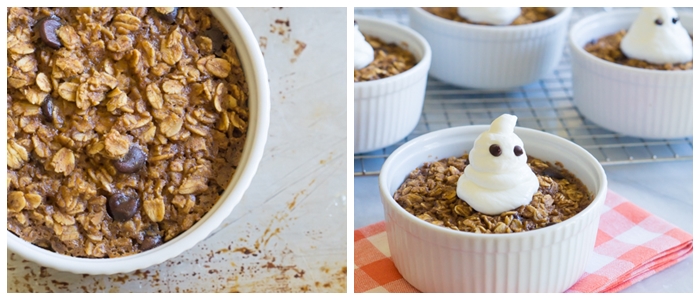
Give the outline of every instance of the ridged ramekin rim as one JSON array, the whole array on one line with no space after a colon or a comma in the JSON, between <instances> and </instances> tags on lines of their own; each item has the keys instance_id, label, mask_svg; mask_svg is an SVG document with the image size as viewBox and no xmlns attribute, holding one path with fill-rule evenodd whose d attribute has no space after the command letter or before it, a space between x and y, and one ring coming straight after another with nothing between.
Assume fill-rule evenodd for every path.
<instances>
[{"instance_id":1,"label":"ridged ramekin rim","mask_svg":"<svg viewBox=\"0 0 700 300\"><path fill-rule=\"evenodd\" d=\"M570 141L558 136L548 133L528 128L520 127L516 127L517 130L524 130L536 134L548 135L558 141L557 143L564 143L577 149L581 155L576 157L584 157L591 161L595 161L594 169L601 175L599 188L595 192L594 200L585 209L569 219L546 227L528 231L514 233L500 234L481 234L459 231L431 224L422 220L411 214L404 209L393 199L393 195L389 190L389 179L385 171L392 164L394 159L404 151L422 142L426 139L436 135L445 134L449 131L459 132L468 129L484 131L488 129L490 125L468 125L439 130L425 134L406 143L394 151L385 161L379 176L379 184L381 201L385 204L384 207L388 207L393 211L412 224L419 226L424 231L430 231L436 234L451 236L449 237L454 238L484 240L494 240L496 241L514 239L516 238L521 239L529 238L533 236L541 236L550 235L564 226L569 226L577 221L579 223L584 221L588 215L597 213L602 205L607 193L607 176L601 164L587 151L580 146ZM397 174L394 176L402 176L404 179L408 174L401 175ZM566 165L567 162L561 162Z\"/></svg>"},{"instance_id":2,"label":"ridged ramekin rim","mask_svg":"<svg viewBox=\"0 0 700 300\"><path fill-rule=\"evenodd\" d=\"M569 15L570 16L573 9L572 7L563 7L562 11L550 18L542 21L528 24L519 25L497 26L480 25L476 24L465 23L448 20L432 14L419 7L411 7L410 9L416 12L424 20L440 26L446 26L452 30L459 31L476 31L495 34L501 33L529 31L547 27L565 21Z\"/></svg>"},{"instance_id":3,"label":"ridged ramekin rim","mask_svg":"<svg viewBox=\"0 0 700 300\"><path fill-rule=\"evenodd\" d=\"M426 76L429 68L432 55L432 51L430 45L424 37L416 31L409 27L393 22L378 18L359 15L355 15L355 20L359 20L379 23L410 35L419 40L420 44L419 46L425 50L423 56L417 64L411 68L399 74L388 77L375 80L356 82L354 82L354 89L367 89L386 84L391 84L392 82L410 79L412 75L423 77L413 73L425 72Z\"/></svg>"}]
</instances>

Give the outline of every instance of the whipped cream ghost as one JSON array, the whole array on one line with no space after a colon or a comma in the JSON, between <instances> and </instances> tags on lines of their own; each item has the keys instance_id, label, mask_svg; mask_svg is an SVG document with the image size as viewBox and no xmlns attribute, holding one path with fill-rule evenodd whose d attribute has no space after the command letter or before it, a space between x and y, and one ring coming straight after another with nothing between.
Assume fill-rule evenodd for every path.
<instances>
[{"instance_id":1,"label":"whipped cream ghost","mask_svg":"<svg viewBox=\"0 0 700 300\"><path fill-rule=\"evenodd\" d=\"M469 163L457 183L457 195L474 209L484 214L497 215L503 212L515 209L522 205L529 204L540 186L537 177L527 164L527 156L523 147L523 142L514 132L517 117L509 114L503 114L492 122L489 129L478 136L472 149L469 154Z\"/></svg>"},{"instance_id":2,"label":"whipped cream ghost","mask_svg":"<svg viewBox=\"0 0 700 300\"><path fill-rule=\"evenodd\" d=\"M364 36L359 30L358 24L356 22L354 25L354 68L359 70L369 65L374 59L374 50L370 44L366 41Z\"/></svg>"},{"instance_id":3,"label":"whipped cream ghost","mask_svg":"<svg viewBox=\"0 0 700 300\"><path fill-rule=\"evenodd\" d=\"M692 60L692 41L686 30L680 23L678 14L673 8L667 7L660 8L643 8L622 40L620 46L623 53L628 57L657 64L676 63L684 63Z\"/></svg>"},{"instance_id":4,"label":"whipped cream ghost","mask_svg":"<svg viewBox=\"0 0 700 300\"><path fill-rule=\"evenodd\" d=\"M521 11L520 7L458 7L458 14L463 18L476 23L485 23L495 25L509 25L520 15Z\"/></svg>"}]
</instances>

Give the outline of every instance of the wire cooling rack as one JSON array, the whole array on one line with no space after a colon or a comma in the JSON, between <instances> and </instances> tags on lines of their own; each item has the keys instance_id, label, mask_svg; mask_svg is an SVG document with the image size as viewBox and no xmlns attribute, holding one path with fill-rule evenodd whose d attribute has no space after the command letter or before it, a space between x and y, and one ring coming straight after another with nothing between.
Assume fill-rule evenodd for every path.
<instances>
[{"instance_id":1,"label":"wire cooling rack","mask_svg":"<svg viewBox=\"0 0 700 300\"><path fill-rule=\"evenodd\" d=\"M421 117L417 126L403 141L383 149L354 156L354 176L377 175L386 158L396 149L409 140L432 131L457 126L481 124L489 124L495 118L504 113L514 114L518 116L518 126L527 127L551 133L570 140L586 149L604 165L669 161L674 160L692 160L692 137L680 139L644 139L625 136L603 129L583 117L573 103L571 72L571 61L568 47L566 47L559 65L547 76L532 84L508 91L491 91L464 89L444 83L429 77L427 84L425 101ZM377 17L408 25L408 13L406 8L355 8L355 14ZM601 8L575 8L572 15L572 23L588 15L605 10Z\"/></svg>"}]
</instances>

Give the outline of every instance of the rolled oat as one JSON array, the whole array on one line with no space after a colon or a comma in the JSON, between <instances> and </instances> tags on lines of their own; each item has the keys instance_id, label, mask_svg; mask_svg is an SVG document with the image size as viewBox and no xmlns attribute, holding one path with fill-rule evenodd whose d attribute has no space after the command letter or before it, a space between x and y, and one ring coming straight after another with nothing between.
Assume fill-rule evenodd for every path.
<instances>
[{"instance_id":1,"label":"rolled oat","mask_svg":"<svg viewBox=\"0 0 700 300\"><path fill-rule=\"evenodd\" d=\"M504 212L499 215L487 215L474 210L468 204L457 197L456 190L457 181L469 163L468 153L460 157L451 157L424 164L411 172L394 194L394 200L407 211L422 220L435 225L461 231L479 233L508 233L532 230L559 223L572 217L587 207L594 198L580 180L570 173L559 163L553 164L528 156L528 164L538 178L540 186L529 204L521 206L514 210Z\"/></svg>"},{"instance_id":2,"label":"rolled oat","mask_svg":"<svg viewBox=\"0 0 700 300\"><path fill-rule=\"evenodd\" d=\"M176 237L203 217L218 200L238 166L248 127L248 89L234 43L224 35L225 30L207 8L8 8L8 88L7 92L8 112L8 192L8 231L36 245L65 255L94 258L126 256L153 248Z\"/></svg>"},{"instance_id":3,"label":"rolled oat","mask_svg":"<svg viewBox=\"0 0 700 300\"><path fill-rule=\"evenodd\" d=\"M627 57L620 49L620 44L627 31L623 29L613 34L605 36L589 43L584 46L584 49L595 56L608 61L615 63L632 67L656 70L693 70L693 61L682 63L673 64L669 63L665 64L656 64L645 61Z\"/></svg>"},{"instance_id":4,"label":"rolled oat","mask_svg":"<svg viewBox=\"0 0 700 300\"><path fill-rule=\"evenodd\" d=\"M417 61L411 52L406 49L407 45L401 46L395 43L387 43L377 37L371 36L365 36L367 42L371 45L374 50L375 54L374 60L367 66L359 70L354 70L354 82L369 81L388 77L399 74L406 71L416 65Z\"/></svg>"}]
</instances>

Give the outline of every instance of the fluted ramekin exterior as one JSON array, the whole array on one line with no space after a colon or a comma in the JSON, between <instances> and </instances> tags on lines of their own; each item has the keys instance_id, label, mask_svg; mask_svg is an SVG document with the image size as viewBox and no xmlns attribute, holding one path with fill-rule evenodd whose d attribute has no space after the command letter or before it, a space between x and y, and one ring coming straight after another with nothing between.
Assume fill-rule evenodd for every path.
<instances>
[{"instance_id":1,"label":"fluted ramekin exterior","mask_svg":"<svg viewBox=\"0 0 700 300\"><path fill-rule=\"evenodd\" d=\"M559 224L527 232L504 234L480 234L460 232L430 224L410 214L397 204L392 196L410 171L423 163L461 154L470 149L477 136L489 126L466 126L441 130L413 139L392 153L383 166L379 178L380 192L385 213L386 230L392 259L400 273L411 285L424 292L562 292L574 284L583 273L594 247L600 215L607 191L607 180L603 168L596 159L581 147L559 137L543 132L517 127L515 132L523 141L528 154L549 161L559 161L582 181L595 196L594 201L584 210L575 216Z\"/></svg>"},{"instance_id":2,"label":"fluted ramekin exterior","mask_svg":"<svg viewBox=\"0 0 700 300\"><path fill-rule=\"evenodd\" d=\"M629 27L638 14L638 10L618 10L610 12L597 14L581 20L572 27L569 38L572 57L572 74L574 97L574 102L584 116L600 126L622 134L645 138L678 138L692 136L693 80L693 70L671 71L649 70L620 65L596 57L583 49L586 43ZM679 12L682 26L692 33L692 13Z\"/></svg>"},{"instance_id":3,"label":"fluted ramekin exterior","mask_svg":"<svg viewBox=\"0 0 700 300\"><path fill-rule=\"evenodd\" d=\"M354 153L361 153L377 150L396 143L407 136L416 126L420 118L424 100L428 71L432 58L430 46L424 38L410 28L384 20L360 16L355 16L361 31L366 35L376 36L387 42L394 42L400 45L406 45L408 50L414 54L419 62L416 66L402 73L386 78L371 81L354 83Z\"/></svg>"},{"instance_id":4,"label":"fluted ramekin exterior","mask_svg":"<svg viewBox=\"0 0 700 300\"><path fill-rule=\"evenodd\" d=\"M410 16L410 26L426 38L435 55L428 74L442 81L462 87L484 89L506 89L521 86L535 81L547 74L557 65L563 52L568 23L571 15L572 8L551 8L558 13L552 18L532 24L512 26L487 26L462 23L444 19L433 15L421 8L411 8L409 12Z\"/></svg>"}]
</instances>

